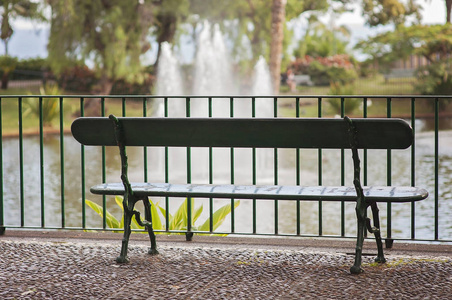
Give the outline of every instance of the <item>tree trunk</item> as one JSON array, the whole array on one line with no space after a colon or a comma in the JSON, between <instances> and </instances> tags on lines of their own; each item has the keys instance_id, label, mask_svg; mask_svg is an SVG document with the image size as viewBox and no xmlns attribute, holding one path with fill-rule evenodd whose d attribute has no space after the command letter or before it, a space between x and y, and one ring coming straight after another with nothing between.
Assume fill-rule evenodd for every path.
<instances>
[{"instance_id":1,"label":"tree trunk","mask_svg":"<svg viewBox=\"0 0 452 300\"><path fill-rule=\"evenodd\" d=\"M280 81L280 76L282 55L283 39L284 35L283 31L285 22L285 7L287 0L273 0L272 9L271 32L270 59L270 70L272 81L274 93L277 94L279 93Z\"/></svg>"},{"instance_id":2,"label":"tree trunk","mask_svg":"<svg viewBox=\"0 0 452 300\"><path fill-rule=\"evenodd\" d=\"M159 31L157 39L158 44L158 48L156 61L153 68L157 69L158 67L158 63L160 58L161 50L161 44L164 42L174 43L173 42L177 27L177 18L173 15L167 14L165 15L161 15L157 16L157 20L159 21L160 25Z\"/></svg>"},{"instance_id":3,"label":"tree trunk","mask_svg":"<svg viewBox=\"0 0 452 300\"><path fill-rule=\"evenodd\" d=\"M110 95L114 82L112 79L107 76L108 75L103 74L102 76L101 74L101 78L99 81L99 89L96 91L95 92L102 95Z\"/></svg>"},{"instance_id":4,"label":"tree trunk","mask_svg":"<svg viewBox=\"0 0 452 300\"><path fill-rule=\"evenodd\" d=\"M6 89L8 88L9 76L9 72L4 72L1 79L1 89L7 90Z\"/></svg>"},{"instance_id":5,"label":"tree trunk","mask_svg":"<svg viewBox=\"0 0 452 300\"><path fill-rule=\"evenodd\" d=\"M451 23L451 16L452 4L452 0L447 0L445 1L446 3L446 23Z\"/></svg>"}]
</instances>

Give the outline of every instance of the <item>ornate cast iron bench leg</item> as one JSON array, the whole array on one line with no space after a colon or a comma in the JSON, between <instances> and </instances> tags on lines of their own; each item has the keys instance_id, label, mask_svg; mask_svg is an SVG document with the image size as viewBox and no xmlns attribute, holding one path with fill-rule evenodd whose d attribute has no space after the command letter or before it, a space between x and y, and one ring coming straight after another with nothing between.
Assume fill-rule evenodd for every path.
<instances>
[{"instance_id":1,"label":"ornate cast iron bench leg","mask_svg":"<svg viewBox=\"0 0 452 300\"><path fill-rule=\"evenodd\" d=\"M352 266L350 270L352 274L358 274L364 271L361 269L362 257L362 251L364 239L365 227L366 219L365 215L367 206L363 203L362 199L358 199L357 204L355 209L356 211L358 227L357 234L357 240L355 252L355 262L353 266Z\"/></svg>"},{"instance_id":2,"label":"ornate cast iron bench leg","mask_svg":"<svg viewBox=\"0 0 452 300\"><path fill-rule=\"evenodd\" d=\"M375 257L375 262L381 263L385 263L387 261L384 257L382 242L380 228L379 210L377 205L378 204L374 202L369 205L371 206L374 223L375 226L373 227L370 226L370 221L368 218L368 228L369 232L374 234L375 236L378 252L378 254L376 258Z\"/></svg>"},{"instance_id":3,"label":"ornate cast iron bench leg","mask_svg":"<svg viewBox=\"0 0 452 300\"><path fill-rule=\"evenodd\" d=\"M128 246L129 239L131 232L131 220L134 214L134 205L136 201L132 200L134 199L128 199L130 198L126 195L125 195L123 200L124 218L124 235L123 235L121 251L120 255L116 260L117 263L128 263L129 261L128 256L127 258Z\"/></svg>"},{"instance_id":4,"label":"ornate cast iron bench leg","mask_svg":"<svg viewBox=\"0 0 452 300\"><path fill-rule=\"evenodd\" d=\"M148 197L143 197L143 199L142 199L145 209L145 218L147 222L146 224L145 224L149 235L151 244L151 248L149 249L148 254L153 255L159 254L158 253L156 241L156 237L154 231L153 232L152 222L151 205L149 201Z\"/></svg>"},{"instance_id":5,"label":"ornate cast iron bench leg","mask_svg":"<svg viewBox=\"0 0 452 300\"><path fill-rule=\"evenodd\" d=\"M347 117L344 117L349 129L349 136L352 153L354 168L354 181L353 181L357 194L357 198L356 211L358 227L357 238L357 242L355 252L355 262L350 270L352 274L358 274L362 272L361 266L362 260L362 251L366 227L369 232L375 235L378 252L377 258L374 261L381 263L387 262L384 257L380 231L379 210L377 205L375 202L371 203L366 202L360 180L360 160L358 154L358 146L356 137L357 131L355 126L351 120ZM375 227L371 227L370 219L366 217L367 209L370 205L371 206Z\"/></svg>"},{"instance_id":6,"label":"ornate cast iron bench leg","mask_svg":"<svg viewBox=\"0 0 452 300\"><path fill-rule=\"evenodd\" d=\"M152 226L152 216L148 197L137 198L134 194L127 176L128 170L128 160L124 143L124 135L121 123L115 116L110 115L110 119L113 123L115 131L115 136L117 144L119 148L121 159L121 179L123 183L125 191L123 202L124 214L124 234L120 256L115 260L119 263L126 263L129 261L127 256L129 239L131 232L131 221L134 214L136 220L139 225L147 228L151 243L151 247L148 253L153 255L158 253L156 246L156 238ZM139 199L143 201L145 208L145 217L146 221L141 221L140 214L139 212L134 210L134 205Z\"/></svg>"}]
</instances>

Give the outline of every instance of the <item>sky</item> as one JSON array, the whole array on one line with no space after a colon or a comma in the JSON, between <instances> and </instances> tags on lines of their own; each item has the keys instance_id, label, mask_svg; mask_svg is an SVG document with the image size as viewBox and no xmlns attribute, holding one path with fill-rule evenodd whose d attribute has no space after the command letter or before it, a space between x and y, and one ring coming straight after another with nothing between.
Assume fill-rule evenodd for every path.
<instances>
[{"instance_id":1,"label":"sky","mask_svg":"<svg viewBox=\"0 0 452 300\"><path fill-rule=\"evenodd\" d=\"M10 41L9 46L9 51L11 55L19 57L21 59L35 57L47 57L47 52L46 47L49 31L49 25L36 23L21 19L12 22L15 32ZM374 28L370 28L364 25L364 20L361 15L361 11L359 5L355 5L354 11L349 13L345 13L334 19L334 26L345 25L351 30L351 45L360 39L388 30L388 27L380 26ZM422 24L444 24L446 16L444 0L416 0L423 8L422 15L423 17ZM305 16L294 22L295 30L295 37L300 37L305 26ZM328 24L332 19L326 15L321 20ZM0 43L0 55L4 54L4 48L3 43ZM183 60L187 61L187 57Z\"/></svg>"}]
</instances>

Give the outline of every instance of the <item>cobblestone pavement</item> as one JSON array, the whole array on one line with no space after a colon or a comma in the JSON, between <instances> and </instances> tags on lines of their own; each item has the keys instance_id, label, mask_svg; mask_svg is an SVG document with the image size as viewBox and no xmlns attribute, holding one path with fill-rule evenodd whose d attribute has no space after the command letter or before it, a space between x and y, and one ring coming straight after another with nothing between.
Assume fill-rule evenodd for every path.
<instances>
[{"instance_id":1,"label":"cobblestone pavement","mask_svg":"<svg viewBox=\"0 0 452 300\"><path fill-rule=\"evenodd\" d=\"M0 237L0 299L300 299L309 298L336 299L452 299L452 257L448 251L443 255L411 255L387 254L388 264L374 265L372 256L363 256L365 272L359 275L351 275L348 270L353 263L353 256L341 251L327 251L306 247L301 248L274 246L264 250L265 245L194 243L177 243L165 242L159 243L160 255L152 256L147 254L148 244L144 241L133 241L129 249L130 263L118 265L114 260L120 250L120 241L14 238Z\"/></svg>"}]
</instances>

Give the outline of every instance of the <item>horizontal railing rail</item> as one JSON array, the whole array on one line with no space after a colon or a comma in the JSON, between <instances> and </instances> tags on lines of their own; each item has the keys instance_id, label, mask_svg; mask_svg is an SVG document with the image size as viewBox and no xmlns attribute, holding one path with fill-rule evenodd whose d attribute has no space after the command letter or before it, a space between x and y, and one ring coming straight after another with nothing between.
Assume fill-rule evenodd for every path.
<instances>
[{"instance_id":1,"label":"horizontal railing rail","mask_svg":"<svg viewBox=\"0 0 452 300\"><path fill-rule=\"evenodd\" d=\"M77 116L106 116L111 113L120 116L199 117L238 117L299 118L308 117L323 118L351 116L356 117L400 117L410 123L416 136L413 146L406 150L362 150L363 185L407 185L425 187L430 193L429 198L418 203L388 204L381 207L383 235L385 239L452 242L452 118L452 96L386 96L361 95L345 96L206 96L112 96L72 95L51 96L9 95L0 97L0 179L0 228L100 230L121 230L112 226L113 217L120 221L122 213L114 198L92 195L89 191L90 186L103 182L119 181L120 164L117 149L110 147L99 148L80 146L70 135L70 125ZM147 181L194 183L273 184L310 185L352 185L353 169L348 150L252 149L206 149L161 147L130 149L129 173L132 181ZM255 200L242 202L229 213L223 224L216 228L215 211L224 205L234 205L234 200L195 199L195 208L204 207L198 220L191 229L194 233L257 235L344 237L354 237L356 233L354 205L346 203L269 201ZM155 230L162 233L186 233L186 227L172 227L171 219L185 199L150 199L160 207L161 227ZM87 199L98 205L97 212L85 203ZM208 223L208 230L197 230L204 221Z\"/></svg>"}]
</instances>

